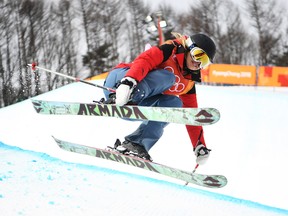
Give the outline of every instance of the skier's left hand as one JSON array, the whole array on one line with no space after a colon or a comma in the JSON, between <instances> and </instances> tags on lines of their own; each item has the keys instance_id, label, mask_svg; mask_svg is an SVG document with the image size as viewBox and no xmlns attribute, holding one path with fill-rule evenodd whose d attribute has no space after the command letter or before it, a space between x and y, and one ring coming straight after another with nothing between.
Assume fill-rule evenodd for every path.
<instances>
[{"instance_id":1,"label":"skier's left hand","mask_svg":"<svg viewBox=\"0 0 288 216\"><path fill-rule=\"evenodd\" d=\"M135 87L136 87L137 83L137 81L133 78L129 77L125 77L121 80L120 84L116 90L116 98L115 103L120 106L125 105L130 99L131 94Z\"/></svg>"}]
</instances>

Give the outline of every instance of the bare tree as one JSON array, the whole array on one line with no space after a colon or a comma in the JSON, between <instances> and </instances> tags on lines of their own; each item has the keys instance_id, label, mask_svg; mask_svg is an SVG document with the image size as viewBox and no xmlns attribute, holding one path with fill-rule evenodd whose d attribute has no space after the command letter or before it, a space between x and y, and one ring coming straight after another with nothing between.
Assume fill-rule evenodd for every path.
<instances>
[{"instance_id":1,"label":"bare tree","mask_svg":"<svg viewBox=\"0 0 288 216\"><path fill-rule=\"evenodd\" d=\"M13 58L15 54L13 51L14 49L13 38L14 40L13 11L13 7L12 2L5 1L1 1L0 4L1 11L0 16L0 26L1 30L0 35L0 74L0 91L1 89L0 98L0 105L6 106L16 102L17 100L17 92L14 90L17 89L13 87L15 63L14 64Z\"/></svg>"},{"instance_id":2,"label":"bare tree","mask_svg":"<svg viewBox=\"0 0 288 216\"><path fill-rule=\"evenodd\" d=\"M47 5L47 11L45 11L44 16L39 29L38 38L36 38L42 42L39 45L38 55L37 62L43 67L53 69L57 68L56 62L57 56L57 51L59 42L58 41L58 26L56 25L57 21L57 16L55 12L55 6L55 4ZM38 76L41 82L41 86L42 92L50 91L57 85L58 79L54 76L49 73L38 73Z\"/></svg>"},{"instance_id":3,"label":"bare tree","mask_svg":"<svg viewBox=\"0 0 288 216\"><path fill-rule=\"evenodd\" d=\"M21 53L22 63L25 65L19 67L23 67L24 74L24 78L25 79L21 78L22 82L22 90L27 98L41 93L40 89L40 85L39 78L37 74L32 74L30 70L25 66L29 63L36 61L38 54L38 46L41 41L37 40L39 27L43 18L44 10L44 4L43 0L41 1L37 1L37 5L33 0L25 0L18 2L18 16L20 26L18 28L20 32L20 36L19 40L21 41ZM33 92L33 86L36 87ZM20 2L20 8L19 6Z\"/></svg>"},{"instance_id":4,"label":"bare tree","mask_svg":"<svg viewBox=\"0 0 288 216\"><path fill-rule=\"evenodd\" d=\"M126 23L127 31L129 46L128 50L130 51L130 60L135 60L133 59L142 52L144 47L144 41L145 43L143 32L143 21L145 18L149 13L145 7L142 1L134 0L128 0L126 4L127 4L127 13L126 18L127 22Z\"/></svg>"},{"instance_id":5,"label":"bare tree","mask_svg":"<svg viewBox=\"0 0 288 216\"><path fill-rule=\"evenodd\" d=\"M241 18L241 14L238 7L237 7L231 2L227 2L222 5L223 16L221 28L221 33L219 38L217 42L218 44L218 50L217 61L218 63L235 64L256 64L252 61L255 59L250 57L255 55L255 46L253 43L253 36L250 36L247 31L245 31L244 25Z\"/></svg>"},{"instance_id":6,"label":"bare tree","mask_svg":"<svg viewBox=\"0 0 288 216\"><path fill-rule=\"evenodd\" d=\"M75 46L77 45L76 34L74 34L74 27L72 26L73 18L74 20L73 13L74 15L73 10L70 0L60 0L57 13L58 15L58 26L61 31L62 32L59 32L61 36L58 38L60 38L59 51L58 49L59 55L58 61L59 63L59 71L63 70L64 73L70 75L70 76L74 76L76 72L76 63L77 65L76 55L77 55ZM69 82L68 79L67 82Z\"/></svg>"},{"instance_id":7,"label":"bare tree","mask_svg":"<svg viewBox=\"0 0 288 216\"><path fill-rule=\"evenodd\" d=\"M200 32L205 33L211 35L217 40L221 32L221 26L222 24L220 18L222 14L221 13L221 6L223 2L223 0L207 0L205 1L198 1L200 2L194 4L190 7L190 11L188 11L188 15L187 18L189 19L190 27L190 32Z\"/></svg>"},{"instance_id":8,"label":"bare tree","mask_svg":"<svg viewBox=\"0 0 288 216\"><path fill-rule=\"evenodd\" d=\"M120 3L120 1L114 0L107 4L106 0L101 0L95 1L91 0L89 1L81 1L81 10L84 27L85 34L87 45L87 51L82 60L84 66L88 66L90 70L90 76L101 73L111 68L111 66L118 57L118 51L116 47L118 46L117 39L118 27L121 23L121 19L117 16ZM115 25L112 25L114 21ZM116 38L112 37L115 36Z\"/></svg>"},{"instance_id":9,"label":"bare tree","mask_svg":"<svg viewBox=\"0 0 288 216\"><path fill-rule=\"evenodd\" d=\"M106 70L113 65L117 64L118 63L119 57L119 50L120 46L119 41L119 37L120 31L122 26L125 21L125 17L122 15L125 13L123 5L121 0L114 0L108 2L110 3L106 5L103 16L105 25L104 24L105 34L104 39L106 42L111 44L109 56L111 56L106 60L108 61L106 66L107 67L103 69Z\"/></svg>"},{"instance_id":10,"label":"bare tree","mask_svg":"<svg viewBox=\"0 0 288 216\"><path fill-rule=\"evenodd\" d=\"M272 64L278 66L282 66L287 67L288 65L288 39L287 37L288 33L288 29L287 25L285 30L286 31L284 31L280 41L279 42L279 47L278 52L275 52L274 56L273 54ZM286 24L288 24L287 22Z\"/></svg>"},{"instance_id":11,"label":"bare tree","mask_svg":"<svg viewBox=\"0 0 288 216\"><path fill-rule=\"evenodd\" d=\"M281 32L278 30L282 23L282 15L281 17L282 12L277 8L277 2L274 0L246 0L248 11L251 18L252 24L256 31L258 38L259 57L258 62L259 65L263 65L272 64L271 60L273 55L279 48L279 41L281 37Z\"/></svg>"},{"instance_id":12,"label":"bare tree","mask_svg":"<svg viewBox=\"0 0 288 216\"><path fill-rule=\"evenodd\" d=\"M90 52L91 48L89 47L91 47L89 37L89 26L88 19L87 15L88 17L88 12L89 8L88 5L85 0L80 0L81 12L82 14L83 26L85 34L86 43L87 47L87 51Z\"/></svg>"},{"instance_id":13,"label":"bare tree","mask_svg":"<svg viewBox=\"0 0 288 216\"><path fill-rule=\"evenodd\" d=\"M27 68L27 64L35 61L43 65L58 65L58 69L62 67L66 70L69 75L73 75L76 71L76 55L77 37L74 33L73 19L69 2L62 0L59 5L58 14L56 8L50 7L51 3L44 4L44 0L38 0L36 5L34 0L17 0L13 1L5 0L0 0L0 7L1 11L0 16L1 21L0 53L0 106L6 106L57 87L57 79L55 76L51 81L51 75L41 74L44 79L41 79L40 73L33 73Z\"/></svg>"}]
</instances>

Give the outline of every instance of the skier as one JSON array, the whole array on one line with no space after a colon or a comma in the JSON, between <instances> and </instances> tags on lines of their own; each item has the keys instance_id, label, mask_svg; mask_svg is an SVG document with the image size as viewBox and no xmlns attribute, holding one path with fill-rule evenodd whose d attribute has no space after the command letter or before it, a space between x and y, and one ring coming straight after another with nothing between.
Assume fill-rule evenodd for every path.
<instances>
[{"instance_id":1,"label":"skier","mask_svg":"<svg viewBox=\"0 0 288 216\"><path fill-rule=\"evenodd\" d=\"M200 69L208 66L213 60L216 52L216 48L215 44L211 38L204 34L195 34L191 36L182 35L178 33L172 33L175 39L169 40L158 46L154 46L140 54L132 63L120 63L109 73L105 81L104 86L116 89L116 95L108 91L103 91L108 103L114 102L118 105L133 104L141 106L176 107L198 107L195 86L195 82L201 82L201 78ZM134 132L126 136L124 141L121 145L121 149L147 160L152 160L148 152L161 137L164 129L169 124L165 122L147 121L143 121L140 125ZM210 151L206 146L202 126L197 126L185 125L191 141L196 158L196 163L201 165L205 163L209 157Z\"/></svg>"}]
</instances>

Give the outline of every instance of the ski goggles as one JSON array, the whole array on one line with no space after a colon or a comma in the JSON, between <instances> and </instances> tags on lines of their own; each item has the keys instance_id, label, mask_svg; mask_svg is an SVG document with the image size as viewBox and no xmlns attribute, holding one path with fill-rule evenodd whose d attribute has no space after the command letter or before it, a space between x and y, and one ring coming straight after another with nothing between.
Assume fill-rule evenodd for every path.
<instances>
[{"instance_id":1,"label":"ski goggles","mask_svg":"<svg viewBox=\"0 0 288 216\"><path fill-rule=\"evenodd\" d=\"M211 62L208 56L205 52L205 51L200 48L195 46L195 47L190 50L190 54L192 58L195 62L199 62L200 64L200 68L204 68L208 66L208 65L212 63Z\"/></svg>"},{"instance_id":2,"label":"ski goggles","mask_svg":"<svg viewBox=\"0 0 288 216\"><path fill-rule=\"evenodd\" d=\"M197 46L191 39L189 36L185 41L189 51L190 51L191 58L196 62L200 62L200 68L204 68L208 66L211 62L208 56L204 50L198 47Z\"/></svg>"}]
</instances>

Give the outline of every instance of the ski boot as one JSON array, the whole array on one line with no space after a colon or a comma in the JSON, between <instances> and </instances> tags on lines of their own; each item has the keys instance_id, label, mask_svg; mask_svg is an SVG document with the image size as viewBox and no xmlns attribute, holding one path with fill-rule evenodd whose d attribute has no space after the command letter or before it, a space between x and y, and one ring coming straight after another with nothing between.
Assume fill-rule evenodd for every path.
<instances>
[{"instance_id":1,"label":"ski boot","mask_svg":"<svg viewBox=\"0 0 288 216\"><path fill-rule=\"evenodd\" d=\"M122 143L121 142L119 139L117 139L114 145L114 149L118 151L120 153L133 156L138 157L142 159L152 161L152 159L151 157L145 149L144 146L137 144L134 143L126 140Z\"/></svg>"}]
</instances>

